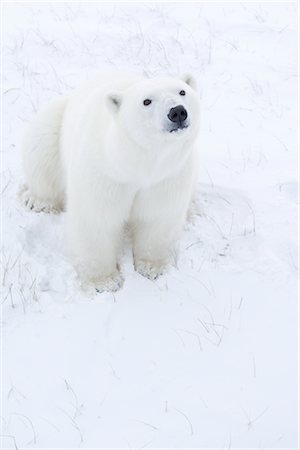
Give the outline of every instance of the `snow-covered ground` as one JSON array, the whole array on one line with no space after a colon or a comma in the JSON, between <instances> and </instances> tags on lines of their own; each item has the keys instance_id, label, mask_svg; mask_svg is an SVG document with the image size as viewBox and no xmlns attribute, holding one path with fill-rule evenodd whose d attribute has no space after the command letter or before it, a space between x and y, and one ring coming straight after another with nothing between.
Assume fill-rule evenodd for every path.
<instances>
[{"instance_id":1,"label":"snow-covered ground","mask_svg":"<svg viewBox=\"0 0 300 450\"><path fill-rule=\"evenodd\" d=\"M155 4L47 3L3 3L3 84L2 183L1 193L3 218L2 267L2 410L1 417L3 448L116 448L237 449L298 448L297 438L297 211L297 3L160 3ZM200 176L194 211L181 239L177 267L156 282L149 281L134 272L129 248L124 254L123 265L126 281L121 292L88 298L79 290L75 274L64 256L63 217L26 212L16 201L16 192L22 179L20 142L24 125L45 102L67 93L99 69L143 70L152 75L192 71L198 79L202 101L202 126L199 140Z\"/></svg>"}]
</instances>

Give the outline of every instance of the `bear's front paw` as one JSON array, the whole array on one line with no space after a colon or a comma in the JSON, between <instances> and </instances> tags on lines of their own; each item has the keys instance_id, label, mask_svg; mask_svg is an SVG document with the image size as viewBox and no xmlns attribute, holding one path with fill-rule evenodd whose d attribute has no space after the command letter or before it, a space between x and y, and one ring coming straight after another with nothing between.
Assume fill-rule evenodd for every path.
<instances>
[{"instance_id":1,"label":"bear's front paw","mask_svg":"<svg viewBox=\"0 0 300 450\"><path fill-rule=\"evenodd\" d=\"M158 262L139 260L135 262L135 270L143 276L147 278L152 281L157 279L160 276L166 273L171 264Z\"/></svg>"},{"instance_id":2,"label":"bear's front paw","mask_svg":"<svg viewBox=\"0 0 300 450\"><path fill-rule=\"evenodd\" d=\"M115 292L119 290L123 285L124 279L120 271L115 271L112 275L102 278L98 277L92 278L93 279L84 277L82 283L81 281L81 286L83 290L91 295L96 291L97 293L108 292Z\"/></svg>"},{"instance_id":3,"label":"bear's front paw","mask_svg":"<svg viewBox=\"0 0 300 450\"><path fill-rule=\"evenodd\" d=\"M95 286L96 290L98 293L107 292L115 292L119 290L123 285L124 281L124 279L121 273L121 272L118 271L113 274L103 279L100 279L95 282Z\"/></svg>"}]
</instances>

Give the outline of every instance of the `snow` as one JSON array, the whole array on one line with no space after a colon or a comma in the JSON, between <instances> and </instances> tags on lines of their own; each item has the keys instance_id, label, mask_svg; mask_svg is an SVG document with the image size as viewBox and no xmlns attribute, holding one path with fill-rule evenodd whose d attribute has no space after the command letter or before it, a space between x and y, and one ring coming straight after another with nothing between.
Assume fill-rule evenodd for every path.
<instances>
[{"instance_id":1,"label":"snow","mask_svg":"<svg viewBox=\"0 0 300 450\"><path fill-rule=\"evenodd\" d=\"M297 448L298 377L297 372L298 340L297 271L297 4L285 2L277 3L56 3L3 3L3 94L2 183L1 193L3 220L2 247L2 405L1 420L2 448L125 448L238 449ZM22 180L21 139L24 125L44 103L68 92L98 70L142 70L151 75L194 73L198 80L202 105L201 130L199 139L200 179L190 219L182 235L176 268L154 283L134 272L129 247L124 251L123 266L126 282L121 292L91 297L80 291L75 273L64 255L63 216L28 213L17 203L16 194Z\"/></svg>"}]
</instances>

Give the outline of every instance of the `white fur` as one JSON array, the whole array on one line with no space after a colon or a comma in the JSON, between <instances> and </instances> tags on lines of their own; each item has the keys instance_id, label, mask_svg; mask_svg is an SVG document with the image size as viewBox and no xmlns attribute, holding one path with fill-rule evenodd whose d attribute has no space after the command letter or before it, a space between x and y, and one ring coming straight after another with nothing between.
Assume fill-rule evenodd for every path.
<instances>
[{"instance_id":1,"label":"white fur","mask_svg":"<svg viewBox=\"0 0 300 450\"><path fill-rule=\"evenodd\" d=\"M193 78L187 74L183 79L164 78L146 79L138 76L99 78L89 83L67 99L58 100L39 113L28 129L24 144L24 167L27 183L21 195L25 204L34 210L58 211L66 204L66 235L69 252L83 283L92 284L98 291L119 289L123 281L118 262L125 223L129 223L132 231L134 261L136 270L151 280L162 274L171 263L174 245L185 220L196 176L197 156L195 145L199 119L199 106ZM167 116L170 108L182 104L188 112L188 129L170 132L171 123ZM143 99L152 99L151 105L144 106ZM181 90L187 91L185 96L178 95Z\"/></svg>"}]
</instances>

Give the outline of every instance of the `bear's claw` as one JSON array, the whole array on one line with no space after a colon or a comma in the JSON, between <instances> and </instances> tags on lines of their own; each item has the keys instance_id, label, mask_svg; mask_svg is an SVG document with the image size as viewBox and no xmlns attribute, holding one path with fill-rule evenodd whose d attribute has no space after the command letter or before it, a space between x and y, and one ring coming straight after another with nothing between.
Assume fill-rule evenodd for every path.
<instances>
[{"instance_id":1,"label":"bear's claw","mask_svg":"<svg viewBox=\"0 0 300 450\"><path fill-rule=\"evenodd\" d=\"M156 280L157 278L166 273L167 269L169 268L169 264L165 264L157 263L149 261L145 261L141 260L143 261L137 261L135 264L135 269L138 273L152 281Z\"/></svg>"},{"instance_id":2,"label":"bear's claw","mask_svg":"<svg viewBox=\"0 0 300 450\"><path fill-rule=\"evenodd\" d=\"M112 275L102 280L95 282L95 288L97 293L110 292L115 292L119 290L123 286L124 280L123 276L122 276L121 272L117 272Z\"/></svg>"}]
</instances>

